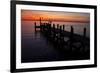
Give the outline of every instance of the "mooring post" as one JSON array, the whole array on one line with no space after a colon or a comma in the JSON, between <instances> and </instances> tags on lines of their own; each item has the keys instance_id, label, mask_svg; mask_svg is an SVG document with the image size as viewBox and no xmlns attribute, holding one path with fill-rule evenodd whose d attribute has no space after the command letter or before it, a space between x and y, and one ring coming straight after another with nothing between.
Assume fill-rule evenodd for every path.
<instances>
[{"instance_id":1,"label":"mooring post","mask_svg":"<svg viewBox=\"0 0 100 73\"><path fill-rule=\"evenodd\" d=\"M49 24L49 33L51 36L51 24Z\"/></svg>"},{"instance_id":2,"label":"mooring post","mask_svg":"<svg viewBox=\"0 0 100 73\"><path fill-rule=\"evenodd\" d=\"M34 22L34 23L35 33L36 31L36 22Z\"/></svg>"},{"instance_id":3,"label":"mooring post","mask_svg":"<svg viewBox=\"0 0 100 73\"><path fill-rule=\"evenodd\" d=\"M83 41L81 42L82 44L82 50L84 50L86 46L85 44L86 32L86 28L84 28L83 31Z\"/></svg>"},{"instance_id":4,"label":"mooring post","mask_svg":"<svg viewBox=\"0 0 100 73\"><path fill-rule=\"evenodd\" d=\"M61 40L62 32L62 26L60 26L60 35L59 36Z\"/></svg>"},{"instance_id":5,"label":"mooring post","mask_svg":"<svg viewBox=\"0 0 100 73\"><path fill-rule=\"evenodd\" d=\"M49 29L49 23L47 23L47 34L46 32L47 36L48 38L49 36L49 32L50 34Z\"/></svg>"},{"instance_id":6,"label":"mooring post","mask_svg":"<svg viewBox=\"0 0 100 73\"><path fill-rule=\"evenodd\" d=\"M86 35L86 28L84 28L83 36L85 39Z\"/></svg>"},{"instance_id":7,"label":"mooring post","mask_svg":"<svg viewBox=\"0 0 100 73\"><path fill-rule=\"evenodd\" d=\"M62 26L60 26L60 32L58 33L59 35L58 36L61 44L62 40Z\"/></svg>"},{"instance_id":8,"label":"mooring post","mask_svg":"<svg viewBox=\"0 0 100 73\"><path fill-rule=\"evenodd\" d=\"M62 28L62 42L64 45L64 35L65 25L63 25Z\"/></svg>"},{"instance_id":9,"label":"mooring post","mask_svg":"<svg viewBox=\"0 0 100 73\"><path fill-rule=\"evenodd\" d=\"M72 51L72 46L74 38L73 40L74 35L73 37L74 29L72 25L71 27L71 31L70 34L71 32L70 37L70 48Z\"/></svg>"},{"instance_id":10,"label":"mooring post","mask_svg":"<svg viewBox=\"0 0 100 73\"><path fill-rule=\"evenodd\" d=\"M52 41L55 41L55 33L56 35L55 30L55 24L53 24L53 30L52 30L53 32L52 36L53 34L53 38L54 40Z\"/></svg>"},{"instance_id":11,"label":"mooring post","mask_svg":"<svg viewBox=\"0 0 100 73\"><path fill-rule=\"evenodd\" d=\"M63 25L62 29L63 27L63 32L65 29L65 25Z\"/></svg>"},{"instance_id":12,"label":"mooring post","mask_svg":"<svg viewBox=\"0 0 100 73\"><path fill-rule=\"evenodd\" d=\"M41 25L41 16L40 18L40 27Z\"/></svg>"},{"instance_id":13,"label":"mooring post","mask_svg":"<svg viewBox=\"0 0 100 73\"><path fill-rule=\"evenodd\" d=\"M60 26L59 29L59 33L56 34L58 34L57 37L58 48L63 48L64 46L64 41L63 30L63 26Z\"/></svg>"},{"instance_id":14,"label":"mooring post","mask_svg":"<svg viewBox=\"0 0 100 73\"><path fill-rule=\"evenodd\" d=\"M65 25L63 25L62 28L62 36L64 42L64 37Z\"/></svg>"},{"instance_id":15,"label":"mooring post","mask_svg":"<svg viewBox=\"0 0 100 73\"><path fill-rule=\"evenodd\" d=\"M60 33L59 29L60 31L59 24L57 24L57 32L55 33L55 37L57 40L57 44L58 42L58 41L60 37Z\"/></svg>"},{"instance_id":16,"label":"mooring post","mask_svg":"<svg viewBox=\"0 0 100 73\"><path fill-rule=\"evenodd\" d=\"M74 31L73 26L71 26L71 37L73 37L73 35Z\"/></svg>"},{"instance_id":17,"label":"mooring post","mask_svg":"<svg viewBox=\"0 0 100 73\"><path fill-rule=\"evenodd\" d=\"M43 24L42 22L40 29L40 31L43 31Z\"/></svg>"},{"instance_id":18,"label":"mooring post","mask_svg":"<svg viewBox=\"0 0 100 73\"><path fill-rule=\"evenodd\" d=\"M44 31L46 35L47 30L47 26L45 22L45 26Z\"/></svg>"},{"instance_id":19,"label":"mooring post","mask_svg":"<svg viewBox=\"0 0 100 73\"><path fill-rule=\"evenodd\" d=\"M57 24L57 32L55 33L55 37L57 40L57 44L58 42L58 41L60 37L59 33L60 34L59 28L59 24Z\"/></svg>"},{"instance_id":20,"label":"mooring post","mask_svg":"<svg viewBox=\"0 0 100 73\"><path fill-rule=\"evenodd\" d=\"M55 24L53 24L53 29L55 29Z\"/></svg>"},{"instance_id":21,"label":"mooring post","mask_svg":"<svg viewBox=\"0 0 100 73\"><path fill-rule=\"evenodd\" d=\"M40 19L40 32L42 27L41 26L41 16Z\"/></svg>"},{"instance_id":22,"label":"mooring post","mask_svg":"<svg viewBox=\"0 0 100 73\"><path fill-rule=\"evenodd\" d=\"M45 29L47 33L47 23L45 23Z\"/></svg>"},{"instance_id":23,"label":"mooring post","mask_svg":"<svg viewBox=\"0 0 100 73\"><path fill-rule=\"evenodd\" d=\"M47 29L49 33L49 23L47 23Z\"/></svg>"},{"instance_id":24,"label":"mooring post","mask_svg":"<svg viewBox=\"0 0 100 73\"><path fill-rule=\"evenodd\" d=\"M57 24L57 29L59 29L59 24Z\"/></svg>"}]
</instances>

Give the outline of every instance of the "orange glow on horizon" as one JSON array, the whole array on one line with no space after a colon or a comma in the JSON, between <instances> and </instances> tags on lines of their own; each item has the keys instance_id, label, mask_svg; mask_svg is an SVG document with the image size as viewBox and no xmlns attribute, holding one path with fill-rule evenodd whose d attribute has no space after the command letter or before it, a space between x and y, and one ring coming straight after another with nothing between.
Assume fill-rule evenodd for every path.
<instances>
[{"instance_id":1,"label":"orange glow on horizon","mask_svg":"<svg viewBox=\"0 0 100 73\"><path fill-rule=\"evenodd\" d=\"M26 10L22 10L21 15L21 20L24 21L39 21L41 17L42 22L43 21L48 21L48 20L62 22L74 22L85 23L89 23L90 21L90 17L89 13L81 13L67 12L55 12L51 11L53 12L49 11L51 12L47 11L49 12L45 11L38 11Z\"/></svg>"}]
</instances>

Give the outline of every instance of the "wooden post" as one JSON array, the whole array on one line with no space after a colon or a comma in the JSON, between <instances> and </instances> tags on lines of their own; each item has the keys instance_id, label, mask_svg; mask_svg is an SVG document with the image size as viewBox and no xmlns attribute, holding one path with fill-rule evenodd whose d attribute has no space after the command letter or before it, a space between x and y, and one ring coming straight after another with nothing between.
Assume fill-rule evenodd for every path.
<instances>
[{"instance_id":1,"label":"wooden post","mask_svg":"<svg viewBox=\"0 0 100 73\"><path fill-rule=\"evenodd\" d=\"M51 36L51 24L49 24L49 33Z\"/></svg>"},{"instance_id":2,"label":"wooden post","mask_svg":"<svg viewBox=\"0 0 100 73\"><path fill-rule=\"evenodd\" d=\"M46 29L47 27L45 22L44 26L45 24L44 31L46 34Z\"/></svg>"},{"instance_id":3,"label":"wooden post","mask_svg":"<svg viewBox=\"0 0 100 73\"><path fill-rule=\"evenodd\" d=\"M62 28L62 42L64 45L64 35L65 25L63 25Z\"/></svg>"},{"instance_id":4,"label":"wooden post","mask_svg":"<svg viewBox=\"0 0 100 73\"><path fill-rule=\"evenodd\" d=\"M45 32L45 23L43 23L43 32Z\"/></svg>"},{"instance_id":5,"label":"wooden post","mask_svg":"<svg viewBox=\"0 0 100 73\"><path fill-rule=\"evenodd\" d=\"M52 36L53 34L53 41L55 41L55 33L56 35L55 30L55 24L53 24L53 31L52 29L53 33Z\"/></svg>"},{"instance_id":6,"label":"wooden post","mask_svg":"<svg viewBox=\"0 0 100 73\"><path fill-rule=\"evenodd\" d=\"M70 34L71 32L70 37L70 49L72 50L73 39L74 41L73 36L74 30L72 26L71 25L71 30Z\"/></svg>"},{"instance_id":7,"label":"wooden post","mask_svg":"<svg viewBox=\"0 0 100 73\"><path fill-rule=\"evenodd\" d=\"M48 36L50 39L51 35L51 24L49 22L48 27Z\"/></svg>"},{"instance_id":8,"label":"wooden post","mask_svg":"<svg viewBox=\"0 0 100 73\"><path fill-rule=\"evenodd\" d=\"M85 41L86 35L86 28L84 28L83 31L83 39L81 43L82 45L82 50L80 51L84 51L85 47L86 47L85 43L86 39Z\"/></svg>"},{"instance_id":9,"label":"wooden post","mask_svg":"<svg viewBox=\"0 0 100 73\"><path fill-rule=\"evenodd\" d=\"M63 25L63 32L65 29L65 25Z\"/></svg>"},{"instance_id":10,"label":"wooden post","mask_svg":"<svg viewBox=\"0 0 100 73\"><path fill-rule=\"evenodd\" d=\"M71 37L73 37L74 30L72 26L71 27Z\"/></svg>"},{"instance_id":11,"label":"wooden post","mask_svg":"<svg viewBox=\"0 0 100 73\"><path fill-rule=\"evenodd\" d=\"M86 28L84 28L83 36L85 39L86 35Z\"/></svg>"},{"instance_id":12,"label":"wooden post","mask_svg":"<svg viewBox=\"0 0 100 73\"><path fill-rule=\"evenodd\" d=\"M55 24L53 24L53 29L55 29Z\"/></svg>"},{"instance_id":13,"label":"wooden post","mask_svg":"<svg viewBox=\"0 0 100 73\"><path fill-rule=\"evenodd\" d=\"M57 34L59 34L58 37L60 41L61 44L62 38L62 26L60 26L60 32Z\"/></svg>"},{"instance_id":14,"label":"wooden post","mask_svg":"<svg viewBox=\"0 0 100 73\"><path fill-rule=\"evenodd\" d=\"M41 25L41 16L40 18L40 27Z\"/></svg>"},{"instance_id":15,"label":"wooden post","mask_svg":"<svg viewBox=\"0 0 100 73\"><path fill-rule=\"evenodd\" d=\"M47 32L46 33L48 38L49 36L49 23L45 24L47 25Z\"/></svg>"},{"instance_id":16,"label":"wooden post","mask_svg":"<svg viewBox=\"0 0 100 73\"><path fill-rule=\"evenodd\" d=\"M57 24L57 29L59 29L59 24Z\"/></svg>"},{"instance_id":17,"label":"wooden post","mask_svg":"<svg viewBox=\"0 0 100 73\"><path fill-rule=\"evenodd\" d=\"M60 37L60 33L59 29L60 31L59 24L57 24L57 32L55 33L55 37L57 40L57 44L58 42L58 41Z\"/></svg>"},{"instance_id":18,"label":"wooden post","mask_svg":"<svg viewBox=\"0 0 100 73\"><path fill-rule=\"evenodd\" d=\"M34 23L35 33L36 31L36 22L34 22Z\"/></svg>"},{"instance_id":19,"label":"wooden post","mask_svg":"<svg viewBox=\"0 0 100 73\"><path fill-rule=\"evenodd\" d=\"M60 26L60 39L62 35L62 26Z\"/></svg>"},{"instance_id":20,"label":"wooden post","mask_svg":"<svg viewBox=\"0 0 100 73\"><path fill-rule=\"evenodd\" d=\"M40 18L40 32L42 27L41 26L42 25L41 22L41 16Z\"/></svg>"}]
</instances>

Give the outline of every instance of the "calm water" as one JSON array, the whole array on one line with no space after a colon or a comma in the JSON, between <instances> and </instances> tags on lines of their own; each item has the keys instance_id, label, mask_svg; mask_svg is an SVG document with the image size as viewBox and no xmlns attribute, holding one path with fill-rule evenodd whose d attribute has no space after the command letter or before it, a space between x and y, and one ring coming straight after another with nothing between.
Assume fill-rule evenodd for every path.
<instances>
[{"instance_id":1,"label":"calm water","mask_svg":"<svg viewBox=\"0 0 100 73\"><path fill-rule=\"evenodd\" d=\"M66 55L60 52L55 49L54 48L51 44L49 44L47 40L38 32L39 33L35 33L34 28L34 21L22 21L22 23L21 28L22 28L21 32L21 36L22 40L21 38L22 42L21 40L22 46L22 62L35 62L50 61L57 61L62 60L66 60L70 59L68 57L68 55ZM86 36L88 37L90 36L89 32L90 34L90 28L89 24L76 23L58 22L54 22L52 23L59 24L65 24L66 27L65 28L66 31L70 31L70 26L71 24L74 28L74 32L78 34L83 35L83 29L84 27L88 29L87 30ZM39 22L36 23L39 24Z\"/></svg>"},{"instance_id":2,"label":"calm water","mask_svg":"<svg viewBox=\"0 0 100 73\"><path fill-rule=\"evenodd\" d=\"M64 22L53 22L53 24L57 25L55 24L63 25L64 24L65 25L65 29L66 31L70 31L70 27L73 26L74 28L74 33L78 34L83 35L83 29L86 28L87 29L86 32L86 36L89 37L90 37L90 24L88 23L78 23ZM28 34L32 32L34 32L34 21L24 21L23 20L22 25L23 30L21 30L25 33L29 33ZM39 21L36 21L37 25L39 25Z\"/></svg>"}]
</instances>

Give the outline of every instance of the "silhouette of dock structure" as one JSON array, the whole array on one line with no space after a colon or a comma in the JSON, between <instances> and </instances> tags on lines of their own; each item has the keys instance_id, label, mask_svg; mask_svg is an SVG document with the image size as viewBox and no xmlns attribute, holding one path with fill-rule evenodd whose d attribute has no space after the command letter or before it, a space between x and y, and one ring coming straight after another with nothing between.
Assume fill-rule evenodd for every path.
<instances>
[{"instance_id":1,"label":"silhouette of dock structure","mask_svg":"<svg viewBox=\"0 0 100 73\"><path fill-rule=\"evenodd\" d=\"M83 35L81 35L74 33L74 27L72 26L70 26L70 32L66 31L65 29L65 25L60 25L58 24L56 25L52 23L47 22L49 23L42 23L40 18L40 24L38 27L35 21L34 25L35 23L35 31L37 31L37 28L41 30L39 31L44 35L47 40L57 48L66 50L70 51L71 49L71 52L74 48L77 52L79 50L84 51L85 48L88 48L89 51L90 44L90 40L87 36L86 38L86 28L83 29Z\"/></svg>"}]
</instances>

